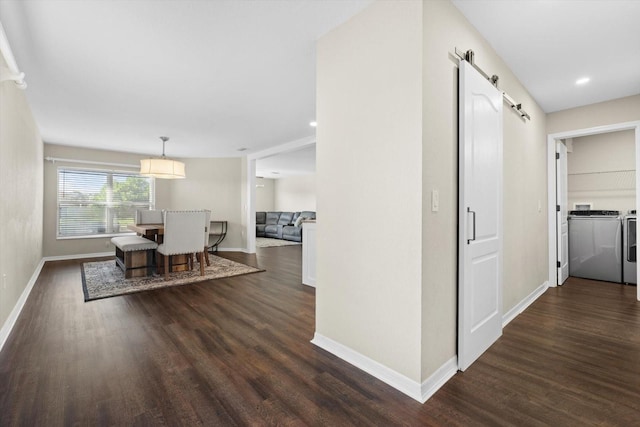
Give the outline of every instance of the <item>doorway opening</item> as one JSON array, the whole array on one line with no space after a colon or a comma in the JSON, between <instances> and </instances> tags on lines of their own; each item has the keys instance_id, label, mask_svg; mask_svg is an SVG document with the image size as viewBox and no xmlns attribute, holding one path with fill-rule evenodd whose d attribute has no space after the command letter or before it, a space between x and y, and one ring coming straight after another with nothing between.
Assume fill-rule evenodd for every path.
<instances>
[{"instance_id":1,"label":"doorway opening","mask_svg":"<svg viewBox=\"0 0 640 427\"><path fill-rule=\"evenodd\" d=\"M315 136L276 146L262 151L247 155L247 162L246 179L247 187L246 191L247 197L245 208L245 214L247 253L256 253L256 186L257 182L256 173L256 164L258 160L288 153L292 153L315 145L316 141Z\"/></svg>"},{"instance_id":2,"label":"doorway opening","mask_svg":"<svg viewBox=\"0 0 640 427\"><path fill-rule=\"evenodd\" d=\"M559 265L562 265L561 254L559 254L557 242L557 227L561 226L558 223L556 195L559 182L556 176L556 146L557 142L567 139L628 130L634 131L635 145L635 159L636 171L640 171L640 121L636 121L563 132L548 135L547 143L548 159L548 204L549 210L548 214L549 234L549 285L553 287L558 286ZM636 211L640 203L638 192L640 189L640 174L636 173L635 183L636 191ZM640 286L637 292L637 298L640 302Z\"/></svg>"}]
</instances>

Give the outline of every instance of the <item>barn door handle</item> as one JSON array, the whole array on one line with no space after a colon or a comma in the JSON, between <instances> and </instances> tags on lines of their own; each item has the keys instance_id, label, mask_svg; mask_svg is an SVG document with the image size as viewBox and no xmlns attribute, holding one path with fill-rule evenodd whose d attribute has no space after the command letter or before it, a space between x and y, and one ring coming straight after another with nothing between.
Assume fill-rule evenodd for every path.
<instances>
[{"instance_id":1,"label":"barn door handle","mask_svg":"<svg viewBox=\"0 0 640 427\"><path fill-rule=\"evenodd\" d=\"M472 217L473 219L472 223L473 229L473 236L471 239L467 239L467 244L470 244L471 241L475 241L476 239L476 212L471 210L469 206L467 209L467 213L469 214L469 213L473 215Z\"/></svg>"}]
</instances>

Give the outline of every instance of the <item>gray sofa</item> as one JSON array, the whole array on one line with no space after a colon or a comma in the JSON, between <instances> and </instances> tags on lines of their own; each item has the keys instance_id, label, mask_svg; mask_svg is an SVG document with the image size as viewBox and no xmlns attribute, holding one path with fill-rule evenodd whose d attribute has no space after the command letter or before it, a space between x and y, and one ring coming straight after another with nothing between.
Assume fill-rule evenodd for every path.
<instances>
[{"instance_id":1,"label":"gray sofa","mask_svg":"<svg viewBox=\"0 0 640 427\"><path fill-rule=\"evenodd\" d=\"M302 241L302 223L297 220L301 217L307 219L316 219L316 213L312 211L304 211L300 212L256 212L256 237L266 237L286 240L300 242Z\"/></svg>"}]
</instances>

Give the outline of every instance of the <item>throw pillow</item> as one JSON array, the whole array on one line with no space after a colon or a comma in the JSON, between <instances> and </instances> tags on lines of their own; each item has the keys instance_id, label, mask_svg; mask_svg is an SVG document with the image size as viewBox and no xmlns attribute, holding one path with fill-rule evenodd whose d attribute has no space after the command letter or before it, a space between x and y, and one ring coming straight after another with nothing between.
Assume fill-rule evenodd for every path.
<instances>
[{"instance_id":1,"label":"throw pillow","mask_svg":"<svg viewBox=\"0 0 640 427\"><path fill-rule=\"evenodd\" d=\"M302 221L307 218L301 215L296 219L296 220L294 224L295 227L300 227L302 225Z\"/></svg>"}]
</instances>

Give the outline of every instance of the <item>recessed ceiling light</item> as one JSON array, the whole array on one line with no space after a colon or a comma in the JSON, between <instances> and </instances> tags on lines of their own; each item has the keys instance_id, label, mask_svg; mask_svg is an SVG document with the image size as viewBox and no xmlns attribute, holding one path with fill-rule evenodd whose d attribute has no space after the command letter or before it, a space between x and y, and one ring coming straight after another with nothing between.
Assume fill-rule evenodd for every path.
<instances>
[{"instance_id":1,"label":"recessed ceiling light","mask_svg":"<svg viewBox=\"0 0 640 427\"><path fill-rule=\"evenodd\" d=\"M308 124L312 127L316 127L317 126L317 122L315 121L313 121Z\"/></svg>"},{"instance_id":2,"label":"recessed ceiling light","mask_svg":"<svg viewBox=\"0 0 640 427\"><path fill-rule=\"evenodd\" d=\"M246 148L242 147L244 148L238 148L237 151L242 152L242 151L246 151L248 149Z\"/></svg>"},{"instance_id":3,"label":"recessed ceiling light","mask_svg":"<svg viewBox=\"0 0 640 427\"><path fill-rule=\"evenodd\" d=\"M577 80L576 80L575 84L578 85L583 85L589 82L590 80L590 78L588 77L584 77Z\"/></svg>"}]
</instances>

